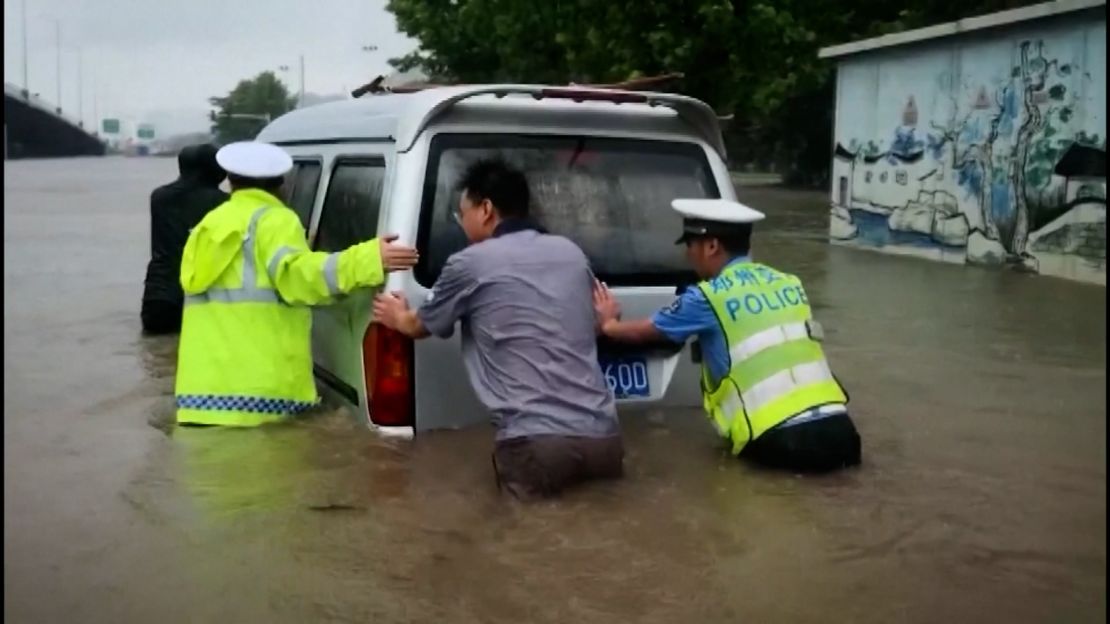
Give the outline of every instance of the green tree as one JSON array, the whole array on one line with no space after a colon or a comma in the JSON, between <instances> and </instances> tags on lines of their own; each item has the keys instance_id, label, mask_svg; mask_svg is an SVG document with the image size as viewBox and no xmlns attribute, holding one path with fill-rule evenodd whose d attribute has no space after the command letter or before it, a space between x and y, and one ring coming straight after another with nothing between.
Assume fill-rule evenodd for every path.
<instances>
[{"instance_id":1,"label":"green tree","mask_svg":"<svg viewBox=\"0 0 1110 624\"><path fill-rule=\"evenodd\" d=\"M612 82L667 72L682 72L686 78L674 89L705 100L722 114L734 114L736 121L726 134L734 162L774 162L799 182L820 183L827 177L832 128L834 65L816 58L819 47L1033 3L1029 0L970 0L959 4L940 0L910 0L900 3L878 0L837 1L827 0L554 0L542 3L525 0L389 0L387 7L396 17L399 29L420 42L419 50L391 62L401 71L420 66L434 80L470 82L516 81L537 83Z\"/></svg>"},{"instance_id":2,"label":"green tree","mask_svg":"<svg viewBox=\"0 0 1110 624\"><path fill-rule=\"evenodd\" d=\"M213 123L212 132L220 144L253 139L269 121L282 115L295 107L296 99L290 96L289 90L276 76L273 72L266 71L251 79L241 81L227 96L210 98L210 103L216 109L209 114Z\"/></svg>"}]
</instances>

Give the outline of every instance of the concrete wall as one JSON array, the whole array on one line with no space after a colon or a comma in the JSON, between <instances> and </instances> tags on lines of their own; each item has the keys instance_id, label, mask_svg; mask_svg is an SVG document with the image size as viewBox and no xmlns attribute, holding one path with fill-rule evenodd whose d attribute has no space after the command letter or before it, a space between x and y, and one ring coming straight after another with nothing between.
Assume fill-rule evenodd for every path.
<instances>
[{"instance_id":1,"label":"concrete wall","mask_svg":"<svg viewBox=\"0 0 1110 624\"><path fill-rule=\"evenodd\" d=\"M1034 272L1106 284L1106 37L1105 10L1094 10L843 57L839 63L830 237L834 242L960 263L1014 265Z\"/></svg>"}]
</instances>

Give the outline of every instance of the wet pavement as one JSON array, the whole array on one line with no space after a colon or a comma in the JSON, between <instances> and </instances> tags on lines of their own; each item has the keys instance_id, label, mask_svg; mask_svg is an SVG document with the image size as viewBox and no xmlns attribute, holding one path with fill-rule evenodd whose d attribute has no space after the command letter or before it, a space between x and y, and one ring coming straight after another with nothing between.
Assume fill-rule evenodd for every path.
<instances>
[{"instance_id":1,"label":"wet pavement","mask_svg":"<svg viewBox=\"0 0 1110 624\"><path fill-rule=\"evenodd\" d=\"M574 492L561 501L523 507L498 498L488 464L492 432L483 428L422 436L413 442L383 440L356 427L341 413L325 413L307 423L249 431L169 431L175 341L140 337L138 311L148 244L147 194L176 173L172 159L113 159L5 163L4 616L8 622L647 622L1104 622L1106 615L1106 289L1047 278L873 254L824 245L823 196L764 188L741 190L742 197L772 214L756 241L758 257L802 276L826 331L830 361L849 389L864 447L864 467L830 477L804 478L757 470L721 454L704 419L695 411L625 417L627 479Z\"/></svg>"}]
</instances>

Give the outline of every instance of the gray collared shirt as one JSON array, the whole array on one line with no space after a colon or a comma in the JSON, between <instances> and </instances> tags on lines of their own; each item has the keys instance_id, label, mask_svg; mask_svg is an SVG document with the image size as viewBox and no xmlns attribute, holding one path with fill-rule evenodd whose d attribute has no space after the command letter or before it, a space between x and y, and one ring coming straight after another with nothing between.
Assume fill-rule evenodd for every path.
<instances>
[{"instance_id":1,"label":"gray collared shirt","mask_svg":"<svg viewBox=\"0 0 1110 624\"><path fill-rule=\"evenodd\" d=\"M427 301L417 312L427 331L442 338L451 337L456 322L461 321L462 352L471 383L481 402L492 412L498 440L523 436L547 434L598 437L620 434L615 403L598 363L596 340L596 318L592 303L593 276L585 254L569 239L528 229L502 235L465 248L449 258Z\"/></svg>"}]
</instances>

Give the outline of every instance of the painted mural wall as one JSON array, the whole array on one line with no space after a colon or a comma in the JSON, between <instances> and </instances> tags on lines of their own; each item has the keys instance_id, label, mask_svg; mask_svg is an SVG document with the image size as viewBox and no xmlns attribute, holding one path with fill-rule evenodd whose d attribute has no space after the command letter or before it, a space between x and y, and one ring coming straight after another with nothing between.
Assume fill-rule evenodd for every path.
<instances>
[{"instance_id":1,"label":"painted mural wall","mask_svg":"<svg viewBox=\"0 0 1110 624\"><path fill-rule=\"evenodd\" d=\"M1077 14L1048 22L936 40L847 57L839 66L830 238L835 242L954 262L1012 266L1033 272L1106 284L1106 17Z\"/></svg>"}]
</instances>

